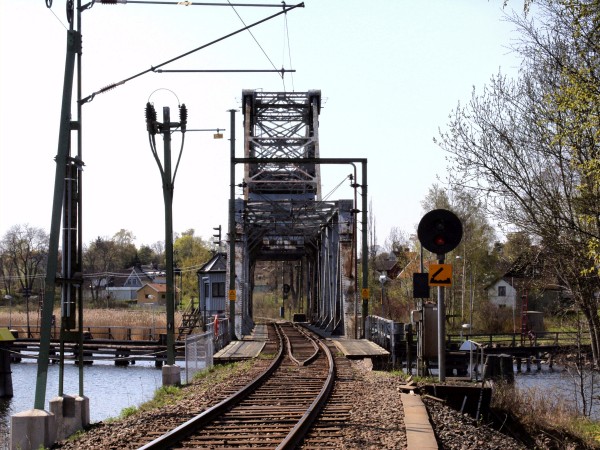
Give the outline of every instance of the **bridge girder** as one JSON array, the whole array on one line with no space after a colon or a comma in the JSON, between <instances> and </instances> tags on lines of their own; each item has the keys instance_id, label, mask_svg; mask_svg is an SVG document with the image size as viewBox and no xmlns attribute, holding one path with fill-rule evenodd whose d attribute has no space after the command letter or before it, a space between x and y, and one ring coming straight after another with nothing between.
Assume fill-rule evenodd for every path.
<instances>
[{"instance_id":1,"label":"bridge girder","mask_svg":"<svg viewBox=\"0 0 600 450\"><path fill-rule=\"evenodd\" d=\"M236 274L243 274L237 289L236 314L240 319L235 334L246 334L252 326L252 280L245 278L252 275L257 261L265 260L276 261L295 260L302 264L303 287L306 298L306 312L311 319L329 331L339 334L348 333L355 317L357 299L355 286L356 272L355 217L356 209L352 200L322 201L319 157L318 122L321 105L320 91L296 92L264 92L246 89L243 93L244 133L244 199L236 199Z\"/></svg>"}]
</instances>

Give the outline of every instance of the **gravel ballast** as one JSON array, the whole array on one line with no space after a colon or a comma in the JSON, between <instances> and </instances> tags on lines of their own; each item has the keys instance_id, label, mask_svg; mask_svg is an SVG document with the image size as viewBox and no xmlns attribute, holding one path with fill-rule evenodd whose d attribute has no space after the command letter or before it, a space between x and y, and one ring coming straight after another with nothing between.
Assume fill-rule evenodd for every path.
<instances>
[{"instance_id":1,"label":"gravel ballast","mask_svg":"<svg viewBox=\"0 0 600 450\"><path fill-rule=\"evenodd\" d=\"M400 385L405 383L400 378L387 372L371 371L369 365L361 362L352 362L352 383L354 395L351 401L351 411L342 431L343 438L336 448L347 449L406 449L406 438L404 424L404 414L400 397ZM250 364L240 364L224 369L227 374L221 374L219 382L212 381L210 376L183 388L183 396L176 403L147 411L140 411L127 418L100 422L93 425L76 439L59 442L53 448L86 450L139 448L139 442L148 441L148 435L169 417L177 416L189 408L196 410L201 406L207 407L221 400L231 389L235 379L251 377L257 369ZM476 426L472 419L436 401L424 399L441 449L502 449L509 450L527 448L514 439L483 425Z\"/></svg>"}]
</instances>

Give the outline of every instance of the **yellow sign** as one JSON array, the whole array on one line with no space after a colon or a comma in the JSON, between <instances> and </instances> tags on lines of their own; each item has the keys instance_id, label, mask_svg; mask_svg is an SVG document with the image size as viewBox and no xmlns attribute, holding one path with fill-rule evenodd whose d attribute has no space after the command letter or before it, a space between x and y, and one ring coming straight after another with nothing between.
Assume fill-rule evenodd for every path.
<instances>
[{"instance_id":1,"label":"yellow sign","mask_svg":"<svg viewBox=\"0 0 600 450\"><path fill-rule=\"evenodd\" d=\"M361 298L364 299L369 299L369 289L367 288L363 288L361 292Z\"/></svg>"},{"instance_id":2,"label":"yellow sign","mask_svg":"<svg viewBox=\"0 0 600 450\"><path fill-rule=\"evenodd\" d=\"M429 286L452 286L452 264L430 264L429 269L429 277L428 275Z\"/></svg>"},{"instance_id":3,"label":"yellow sign","mask_svg":"<svg viewBox=\"0 0 600 450\"><path fill-rule=\"evenodd\" d=\"M228 293L228 297L230 301L235 301L236 299L236 290L229 290Z\"/></svg>"}]
</instances>

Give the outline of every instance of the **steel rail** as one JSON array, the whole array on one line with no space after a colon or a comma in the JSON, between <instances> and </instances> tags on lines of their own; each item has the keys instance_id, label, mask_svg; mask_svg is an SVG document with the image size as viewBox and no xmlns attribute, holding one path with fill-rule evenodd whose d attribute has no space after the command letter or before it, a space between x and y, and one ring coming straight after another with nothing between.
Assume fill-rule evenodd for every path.
<instances>
[{"instance_id":1,"label":"steel rail","mask_svg":"<svg viewBox=\"0 0 600 450\"><path fill-rule=\"evenodd\" d=\"M300 329L294 326L295 329L301 333L305 337L306 341L310 342L314 348L314 352L307 358L301 361L296 358L293 354L293 347L288 335L284 333L284 336L287 343L288 351L288 356L296 365L301 366L305 366L309 364L313 361L318 357L319 349L318 341L309 336Z\"/></svg>"},{"instance_id":2,"label":"steel rail","mask_svg":"<svg viewBox=\"0 0 600 450\"><path fill-rule=\"evenodd\" d=\"M318 349L317 347L317 351L311 356L305 360L303 365L307 365L313 362L318 356ZM303 328L296 325L293 326L301 333L310 338L310 334L308 331ZM330 354L330 351L328 347L327 346L327 350ZM320 341L316 341L319 342L320 344Z\"/></svg>"},{"instance_id":3,"label":"steel rail","mask_svg":"<svg viewBox=\"0 0 600 450\"><path fill-rule=\"evenodd\" d=\"M279 446L276 447L277 450L286 450L296 448L304 438L310 428L327 402L333 389L335 382L335 372L333 355L328 347L321 340L316 341L327 357L329 366L328 375L326 381L319 394L312 403L302 417Z\"/></svg>"},{"instance_id":4,"label":"steel rail","mask_svg":"<svg viewBox=\"0 0 600 450\"><path fill-rule=\"evenodd\" d=\"M283 360L284 354L282 334L278 326L275 326L278 335L279 343L279 350L277 356L265 371L250 383L241 389L217 404L172 430L138 449L139 450L164 450L170 448L196 431L206 425L225 412L233 405L244 399L257 389L279 366Z\"/></svg>"}]
</instances>

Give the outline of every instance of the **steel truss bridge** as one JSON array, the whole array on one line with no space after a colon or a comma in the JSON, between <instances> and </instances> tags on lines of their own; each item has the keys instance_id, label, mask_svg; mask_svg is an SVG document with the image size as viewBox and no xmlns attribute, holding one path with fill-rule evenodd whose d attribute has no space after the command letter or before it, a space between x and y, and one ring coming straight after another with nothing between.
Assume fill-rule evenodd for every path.
<instances>
[{"instance_id":1,"label":"steel truss bridge","mask_svg":"<svg viewBox=\"0 0 600 450\"><path fill-rule=\"evenodd\" d=\"M363 321L368 312L367 263L366 231L367 227L367 159L333 158L319 158L319 116L321 108L321 93L317 90L305 92L266 92L244 89L242 97L244 128L244 158L235 158L234 135L232 137L231 176L231 191L229 221L229 261L228 268L230 316L235 315L235 321L231 321L231 332L238 337L249 333L253 326L253 298L254 276L258 261L294 261L299 270L300 284L308 320L332 334L354 336L363 335ZM321 199L321 168L322 164L346 164L354 167L353 188L361 188L362 208L357 209L356 198L331 201ZM361 290L362 306L359 311L359 295L357 271L357 214L361 212L363 286ZM234 198L235 164L244 164L243 198ZM357 165L361 165L361 184L357 183ZM234 122L232 111L232 131Z\"/></svg>"}]
</instances>

